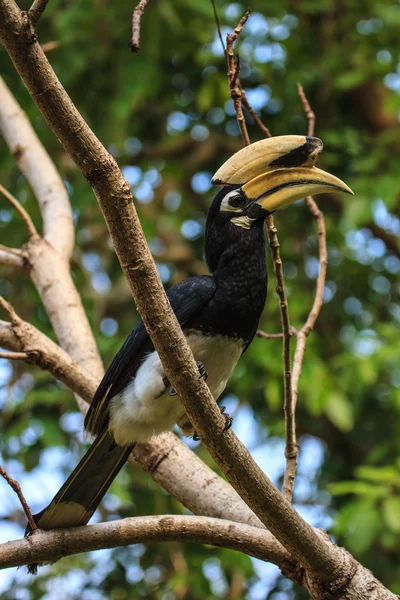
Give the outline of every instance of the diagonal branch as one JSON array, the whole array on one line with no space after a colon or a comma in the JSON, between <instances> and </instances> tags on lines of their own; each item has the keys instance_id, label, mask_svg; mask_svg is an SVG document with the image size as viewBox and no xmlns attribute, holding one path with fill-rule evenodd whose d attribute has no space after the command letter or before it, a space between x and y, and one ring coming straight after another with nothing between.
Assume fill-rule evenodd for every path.
<instances>
[{"instance_id":1,"label":"diagonal branch","mask_svg":"<svg viewBox=\"0 0 400 600\"><path fill-rule=\"evenodd\" d=\"M30 238L35 238L39 237L37 231L31 218L27 211L23 208L19 201L5 188L0 183L0 192L6 199L16 210L22 218L27 228L28 232Z\"/></svg>"},{"instance_id":2,"label":"diagonal branch","mask_svg":"<svg viewBox=\"0 0 400 600\"><path fill-rule=\"evenodd\" d=\"M22 490L18 482L11 478L5 470L0 466L0 474L7 482L13 490L17 495L19 499L30 526L33 532L38 529L36 524L34 520L30 509L23 494Z\"/></svg>"},{"instance_id":3,"label":"diagonal branch","mask_svg":"<svg viewBox=\"0 0 400 600\"><path fill-rule=\"evenodd\" d=\"M40 18L42 15L47 5L49 0L34 0L34 1L31 7L28 12L28 15L31 23L34 28L36 28Z\"/></svg>"}]
</instances>

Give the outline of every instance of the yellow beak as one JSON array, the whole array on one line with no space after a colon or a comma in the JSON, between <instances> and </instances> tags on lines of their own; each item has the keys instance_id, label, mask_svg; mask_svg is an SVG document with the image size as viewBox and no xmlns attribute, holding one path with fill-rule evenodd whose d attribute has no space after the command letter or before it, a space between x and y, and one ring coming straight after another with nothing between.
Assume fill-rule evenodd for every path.
<instances>
[{"instance_id":1,"label":"yellow beak","mask_svg":"<svg viewBox=\"0 0 400 600\"><path fill-rule=\"evenodd\" d=\"M338 178L315 167L315 163L323 148L323 142L319 138L300 136L278 136L259 141L242 149L225 162L215 174L212 181L215 185L239 185L253 205L258 205L270 213L308 195L314 195L326 192L342 192L353 194L350 188Z\"/></svg>"},{"instance_id":2,"label":"yellow beak","mask_svg":"<svg viewBox=\"0 0 400 600\"><path fill-rule=\"evenodd\" d=\"M352 190L343 182L336 177L326 172L315 167L309 168L303 167L298 168L294 167L285 169L276 169L262 174L252 179L241 187L249 200L256 200L256 203L269 212L274 211L309 195L315 195L326 192L342 192L353 194Z\"/></svg>"}]
</instances>

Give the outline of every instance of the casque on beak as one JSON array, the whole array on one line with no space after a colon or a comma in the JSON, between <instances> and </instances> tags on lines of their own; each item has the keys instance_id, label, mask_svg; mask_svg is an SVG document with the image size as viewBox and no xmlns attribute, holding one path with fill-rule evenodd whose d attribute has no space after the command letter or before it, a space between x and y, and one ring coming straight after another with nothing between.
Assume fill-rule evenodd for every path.
<instances>
[{"instance_id":1,"label":"casque on beak","mask_svg":"<svg viewBox=\"0 0 400 600\"><path fill-rule=\"evenodd\" d=\"M261 208L265 211L272 212L308 195L314 195L326 192L342 192L353 194L352 190L343 182L336 177L315 167L315 163L323 147L322 141L317 138L300 136L278 136L259 141L244 148L224 163L214 176L212 182L221 185L239 185L250 201L245 210L247 214Z\"/></svg>"}]
</instances>

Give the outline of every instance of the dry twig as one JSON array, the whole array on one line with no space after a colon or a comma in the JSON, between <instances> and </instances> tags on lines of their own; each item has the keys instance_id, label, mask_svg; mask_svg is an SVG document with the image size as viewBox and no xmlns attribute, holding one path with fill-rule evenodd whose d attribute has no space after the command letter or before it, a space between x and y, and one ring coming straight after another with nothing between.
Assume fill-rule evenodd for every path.
<instances>
[{"instance_id":1,"label":"dry twig","mask_svg":"<svg viewBox=\"0 0 400 600\"><path fill-rule=\"evenodd\" d=\"M18 317L14 309L11 304L6 301L1 295L0 298L0 306L6 313L12 322L16 322L18 319Z\"/></svg>"},{"instance_id":2,"label":"dry twig","mask_svg":"<svg viewBox=\"0 0 400 600\"><path fill-rule=\"evenodd\" d=\"M314 136L315 122L315 114L311 108L307 98L304 91L303 86L299 83L297 83L298 91L299 96L302 102L304 110L308 123L308 129L307 136Z\"/></svg>"},{"instance_id":3,"label":"dry twig","mask_svg":"<svg viewBox=\"0 0 400 600\"><path fill-rule=\"evenodd\" d=\"M290 326L288 306L286 291L281 259L279 250L280 244L277 236L277 232L272 215L267 216L267 229L276 280L276 290L280 303L280 310L282 327L283 347L284 381L284 402L285 424L285 435L286 439L285 448L286 465L282 492L285 498L291 501L291 490L294 484L290 487L288 482L291 477L292 470L290 466L296 460L298 449L296 438L296 431L295 414L293 409L291 375L291 356L290 351L292 331Z\"/></svg>"},{"instance_id":4,"label":"dry twig","mask_svg":"<svg viewBox=\"0 0 400 600\"><path fill-rule=\"evenodd\" d=\"M7 482L16 494L17 494L33 533L36 529L37 531L37 526L32 516L32 514L20 487L19 483L10 477L4 469L0 465L0 474Z\"/></svg>"},{"instance_id":5,"label":"dry twig","mask_svg":"<svg viewBox=\"0 0 400 600\"><path fill-rule=\"evenodd\" d=\"M250 141L242 108L242 90L239 78L240 66L240 62L239 55L234 56L233 46L250 15L251 11L252 10L248 9L233 32L233 33L226 36L227 45L225 53L227 62L228 77L230 96L233 102L237 120L241 133L244 145L249 145Z\"/></svg>"},{"instance_id":6,"label":"dry twig","mask_svg":"<svg viewBox=\"0 0 400 600\"><path fill-rule=\"evenodd\" d=\"M29 354L25 352L1 352L0 350L0 358L10 360L17 360L21 359L23 360L28 358Z\"/></svg>"},{"instance_id":7,"label":"dry twig","mask_svg":"<svg viewBox=\"0 0 400 600\"><path fill-rule=\"evenodd\" d=\"M265 126L261 119L256 112L252 107L249 102L246 95L245 91L241 88L242 92L242 102L245 107L254 120L256 124L263 133L264 133L265 137L272 137L272 134L270 132L269 128Z\"/></svg>"},{"instance_id":8,"label":"dry twig","mask_svg":"<svg viewBox=\"0 0 400 600\"><path fill-rule=\"evenodd\" d=\"M0 185L0 192L6 199L17 211L22 218L28 230L29 236L31 238L35 238L39 237L39 236L31 218L27 211L24 209L20 203L4 186Z\"/></svg>"},{"instance_id":9,"label":"dry twig","mask_svg":"<svg viewBox=\"0 0 400 600\"><path fill-rule=\"evenodd\" d=\"M135 8L133 12L132 19L132 36L130 44L129 42L129 47L132 52L139 52L140 48L140 37L141 19L149 0L140 0L139 4Z\"/></svg>"},{"instance_id":10,"label":"dry twig","mask_svg":"<svg viewBox=\"0 0 400 600\"><path fill-rule=\"evenodd\" d=\"M291 383L292 392L291 407L291 413L294 419L298 395L298 385L306 348L306 339L314 327L322 306L323 296L327 267L326 229L323 214L319 209L317 204L311 195L306 198L307 206L317 221L319 248L319 272L317 281L315 298L310 312L306 321L302 328L296 334L296 346L293 364ZM291 498L292 496L297 464L297 456L298 448L296 444L297 449L291 459L287 461L284 479L284 490L286 490L286 497ZM298 85L298 91L308 121L307 136L313 136L315 127L315 114L311 108L302 86L299 82Z\"/></svg>"}]
</instances>

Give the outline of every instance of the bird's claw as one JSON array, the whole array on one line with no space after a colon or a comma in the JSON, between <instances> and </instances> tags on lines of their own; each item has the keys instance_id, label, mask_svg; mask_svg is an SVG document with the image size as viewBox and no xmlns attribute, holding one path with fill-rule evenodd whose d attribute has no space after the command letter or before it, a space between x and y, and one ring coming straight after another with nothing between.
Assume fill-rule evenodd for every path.
<instances>
[{"instance_id":1,"label":"bird's claw","mask_svg":"<svg viewBox=\"0 0 400 600\"><path fill-rule=\"evenodd\" d=\"M232 427L233 422L233 418L229 414L225 413L226 407L224 406L220 406L220 412L223 417L225 421L225 425L224 426L223 431L226 431ZM196 432L194 432L192 438L195 441L200 441L200 439Z\"/></svg>"},{"instance_id":2,"label":"bird's claw","mask_svg":"<svg viewBox=\"0 0 400 600\"><path fill-rule=\"evenodd\" d=\"M204 364L200 361L196 361L197 366L198 368L200 380L202 378L206 381L208 377L208 373L205 369ZM177 394L176 390L172 387L170 387L170 389L168 393L169 396L176 396ZM163 381L165 388L169 387L170 383L167 377L165 376L164 375Z\"/></svg>"},{"instance_id":3,"label":"bird's claw","mask_svg":"<svg viewBox=\"0 0 400 600\"><path fill-rule=\"evenodd\" d=\"M200 361L196 361L199 373L199 378L202 379L203 377L204 381L206 381L208 377L208 374L206 370L205 369L204 364Z\"/></svg>"},{"instance_id":4,"label":"bird's claw","mask_svg":"<svg viewBox=\"0 0 400 600\"><path fill-rule=\"evenodd\" d=\"M227 413L225 413L226 408L225 406L221 406L220 409L221 414L223 417L225 421L225 425L223 431L227 431L228 430L232 427L233 421L233 417L232 417Z\"/></svg>"}]
</instances>

